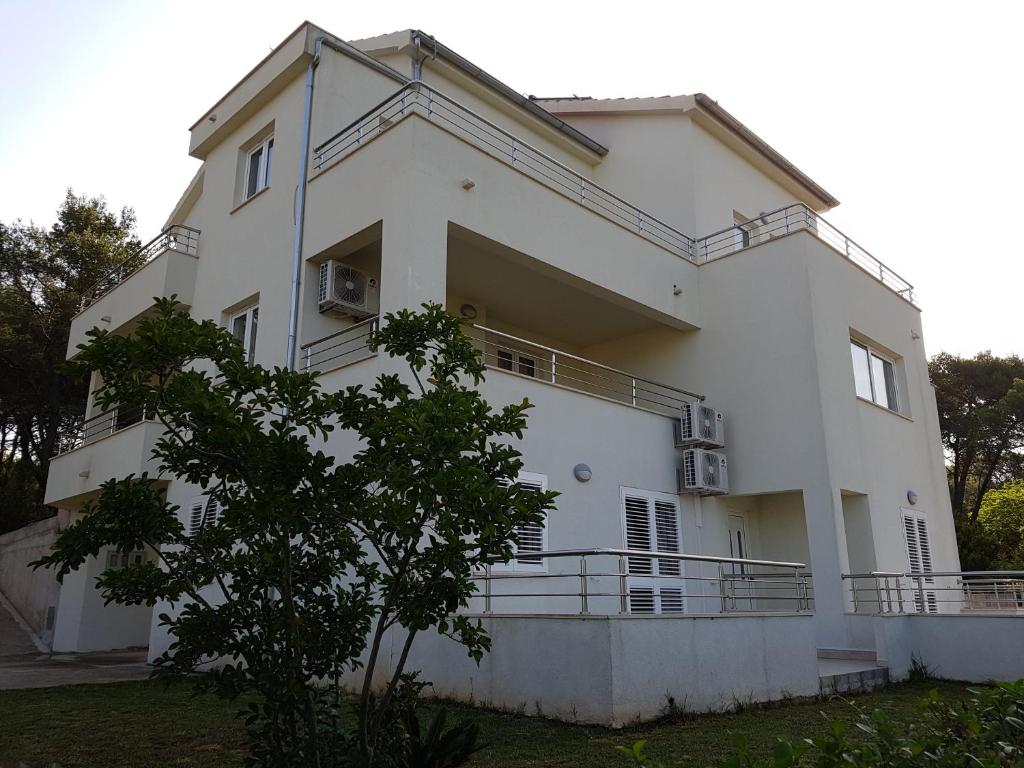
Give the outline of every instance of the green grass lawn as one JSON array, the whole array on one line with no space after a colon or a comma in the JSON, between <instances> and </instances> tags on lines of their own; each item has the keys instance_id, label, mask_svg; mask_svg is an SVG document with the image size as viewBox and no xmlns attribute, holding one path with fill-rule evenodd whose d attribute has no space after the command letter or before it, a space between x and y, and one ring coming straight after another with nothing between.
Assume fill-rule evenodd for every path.
<instances>
[{"instance_id":1,"label":"green grass lawn","mask_svg":"<svg viewBox=\"0 0 1024 768\"><path fill-rule=\"evenodd\" d=\"M58 762L65 768L140 768L144 766L187 766L191 768L232 768L241 764L242 728L231 706L210 697L191 698L189 685L179 683L168 688L149 681L0 692L0 768L13 768L23 763L33 768ZM881 708L904 723L915 717L916 703L934 687L951 700L965 697L965 685L943 682L894 685L880 692L839 700L802 703L730 714L711 715L620 730L568 725L533 717L504 714L453 705L452 714L461 719L478 721L489 748L478 754L474 765L508 767L573 766L626 768L627 764L613 748L646 738L650 754L669 765L712 766L731 750L731 732L747 732L753 752L766 753L777 737L798 738L820 736L826 732L825 717L851 719L856 716L852 703L867 710Z\"/></svg>"}]
</instances>

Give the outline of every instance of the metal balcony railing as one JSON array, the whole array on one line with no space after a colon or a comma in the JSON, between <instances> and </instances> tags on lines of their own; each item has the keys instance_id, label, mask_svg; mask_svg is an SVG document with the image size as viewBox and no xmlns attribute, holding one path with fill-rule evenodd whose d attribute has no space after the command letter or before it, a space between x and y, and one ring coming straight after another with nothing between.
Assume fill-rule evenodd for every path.
<instances>
[{"instance_id":1,"label":"metal balcony railing","mask_svg":"<svg viewBox=\"0 0 1024 768\"><path fill-rule=\"evenodd\" d=\"M809 231L884 285L914 304L914 286L804 204L792 204L701 238L692 237L630 203L442 93L420 81L412 81L314 149L313 166L316 171L322 171L389 129L409 115L418 114L562 195L692 263L701 264L795 231Z\"/></svg>"},{"instance_id":2,"label":"metal balcony railing","mask_svg":"<svg viewBox=\"0 0 1024 768\"><path fill-rule=\"evenodd\" d=\"M706 614L811 612L814 594L810 575L801 563L708 556L668 552L605 548L529 552L529 570L517 570L516 560L508 565L494 563L472 577L479 591L469 604L468 612L491 614Z\"/></svg>"},{"instance_id":3,"label":"metal balcony railing","mask_svg":"<svg viewBox=\"0 0 1024 768\"><path fill-rule=\"evenodd\" d=\"M362 321L342 330L303 345L300 349L302 357L302 370L308 373L318 373L354 363L375 355L368 345L369 336L379 328L379 317L375 316Z\"/></svg>"},{"instance_id":4,"label":"metal balcony railing","mask_svg":"<svg viewBox=\"0 0 1024 768\"><path fill-rule=\"evenodd\" d=\"M684 403L704 399L702 395L669 385L660 383L562 351L523 339L479 325L472 325L479 335L475 339L484 361L489 367L517 374L646 410L677 417Z\"/></svg>"},{"instance_id":5,"label":"metal balcony railing","mask_svg":"<svg viewBox=\"0 0 1024 768\"><path fill-rule=\"evenodd\" d=\"M193 256L197 255L200 230L184 225L172 225L141 247L88 289L82 296L79 310L83 310L89 306L166 250L172 250L188 254Z\"/></svg>"},{"instance_id":6,"label":"metal balcony railing","mask_svg":"<svg viewBox=\"0 0 1024 768\"><path fill-rule=\"evenodd\" d=\"M943 572L875 572L860 574L845 574L841 577L848 583L854 612L886 614L925 613L964 613L1024 616L1024 571L1005 571Z\"/></svg>"},{"instance_id":7,"label":"metal balcony railing","mask_svg":"<svg viewBox=\"0 0 1024 768\"><path fill-rule=\"evenodd\" d=\"M770 212L696 240L696 252L701 264L797 231L808 231L887 287L911 302L915 302L913 286L867 251L804 204L797 203Z\"/></svg>"},{"instance_id":8,"label":"metal balcony railing","mask_svg":"<svg viewBox=\"0 0 1024 768\"><path fill-rule=\"evenodd\" d=\"M692 238L613 193L468 108L421 81L412 81L314 149L313 166L317 171L342 158L412 114L416 114L438 125L481 150L560 194L685 259L694 262L694 242Z\"/></svg>"},{"instance_id":9,"label":"metal balcony railing","mask_svg":"<svg viewBox=\"0 0 1024 768\"><path fill-rule=\"evenodd\" d=\"M113 409L89 418L80 420L69 429L61 434L55 449L54 455L59 455L92 443L143 421L147 419L147 413L140 407Z\"/></svg>"}]
</instances>

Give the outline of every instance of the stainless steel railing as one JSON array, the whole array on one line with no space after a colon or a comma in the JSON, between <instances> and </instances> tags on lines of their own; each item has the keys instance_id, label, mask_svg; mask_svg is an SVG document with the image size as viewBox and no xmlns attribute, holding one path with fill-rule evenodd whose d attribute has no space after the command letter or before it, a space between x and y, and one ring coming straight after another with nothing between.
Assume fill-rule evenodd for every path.
<instances>
[{"instance_id":1,"label":"stainless steel railing","mask_svg":"<svg viewBox=\"0 0 1024 768\"><path fill-rule=\"evenodd\" d=\"M89 418L79 420L69 429L61 433L54 451L55 456L95 442L103 438L146 420L148 414L140 407L132 407L109 410Z\"/></svg>"},{"instance_id":2,"label":"stainless steel railing","mask_svg":"<svg viewBox=\"0 0 1024 768\"><path fill-rule=\"evenodd\" d=\"M694 240L682 232L630 203L422 81L412 81L314 149L313 164L315 170L320 171L376 137L412 114L416 114L440 126L481 150L564 196L684 259L694 262Z\"/></svg>"},{"instance_id":3,"label":"stainless steel railing","mask_svg":"<svg viewBox=\"0 0 1024 768\"><path fill-rule=\"evenodd\" d=\"M374 316L335 333L300 346L303 371L317 373L351 364L375 355L368 345L369 336L379 328L379 316Z\"/></svg>"},{"instance_id":4,"label":"stainless steel railing","mask_svg":"<svg viewBox=\"0 0 1024 768\"><path fill-rule=\"evenodd\" d=\"M418 114L566 197L681 257L696 264L704 263L792 232L809 231L884 285L913 303L915 299L913 286L856 242L802 203L795 203L700 238L692 237L630 203L437 90L420 81L413 81L387 98L314 149L313 168L320 171L372 140L411 114Z\"/></svg>"},{"instance_id":5,"label":"stainless steel railing","mask_svg":"<svg viewBox=\"0 0 1024 768\"><path fill-rule=\"evenodd\" d=\"M1024 571L1004 571L944 572L876 572L857 574L845 574L841 577L848 583L854 612L888 614L919 613L967 613L1024 616Z\"/></svg>"},{"instance_id":6,"label":"stainless steel railing","mask_svg":"<svg viewBox=\"0 0 1024 768\"><path fill-rule=\"evenodd\" d=\"M696 252L701 264L797 231L808 231L887 287L913 303L915 299L913 286L850 238L802 203L796 203L770 212L696 240Z\"/></svg>"},{"instance_id":7,"label":"stainless steel railing","mask_svg":"<svg viewBox=\"0 0 1024 768\"><path fill-rule=\"evenodd\" d=\"M492 368L506 371L640 408L671 416L678 416L683 403L705 399L702 395L669 385L660 383L556 349L475 324L470 327L475 331L474 337L486 365Z\"/></svg>"},{"instance_id":8,"label":"stainless steel railing","mask_svg":"<svg viewBox=\"0 0 1024 768\"><path fill-rule=\"evenodd\" d=\"M83 310L89 306L166 250L172 250L192 255L197 255L200 230L184 225L171 225L116 266L106 275L84 292L81 299L79 311Z\"/></svg>"},{"instance_id":9,"label":"stainless steel railing","mask_svg":"<svg viewBox=\"0 0 1024 768\"><path fill-rule=\"evenodd\" d=\"M814 586L804 564L796 563L627 549L588 548L532 552L525 556L526 565L492 563L473 576L479 593L471 599L467 612L490 614L676 614L788 613L812 611Z\"/></svg>"}]
</instances>

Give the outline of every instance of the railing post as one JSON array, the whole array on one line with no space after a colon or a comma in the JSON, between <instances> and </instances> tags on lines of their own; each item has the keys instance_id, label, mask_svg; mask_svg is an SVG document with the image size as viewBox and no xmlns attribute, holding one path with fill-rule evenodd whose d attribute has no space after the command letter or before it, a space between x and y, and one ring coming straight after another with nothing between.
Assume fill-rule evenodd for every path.
<instances>
[{"instance_id":1,"label":"railing post","mask_svg":"<svg viewBox=\"0 0 1024 768\"><path fill-rule=\"evenodd\" d=\"M857 584L857 580L854 576L849 579L851 587L853 608L853 612L857 614L859 607L859 598Z\"/></svg>"},{"instance_id":2,"label":"railing post","mask_svg":"<svg viewBox=\"0 0 1024 768\"><path fill-rule=\"evenodd\" d=\"M718 563L718 574L719 588L721 607L721 613L728 613L727 594L727 590L725 576L725 568L723 563Z\"/></svg>"},{"instance_id":3,"label":"railing post","mask_svg":"<svg viewBox=\"0 0 1024 768\"><path fill-rule=\"evenodd\" d=\"M360 120L357 127L357 139L356 143L360 145L363 134L363 122L364 121Z\"/></svg>"},{"instance_id":4,"label":"railing post","mask_svg":"<svg viewBox=\"0 0 1024 768\"><path fill-rule=\"evenodd\" d=\"M515 167L516 161L517 147L515 138L513 139L511 145L511 163L513 167Z\"/></svg>"},{"instance_id":5,"label":"railing post","mask_svg":"<svg viewBox=\"0 0 1024 768\"><path fill-rule=\"evenodd\" d=\"M845 254L847 259L850 259L850 242L848 237L844 236Z\"/></svg>"},{"instance_id":6,"label":"railing post","mask_svg":"<svg viewBox=\"0 0 1024 768\"><path fill-rule=\"evenodd\" d=\"M586 199L586 179L581 176L581 189L580 198L581 204L584 204Z\"/></svg>"},{"instance_id":7,"label":"railing post","mask_svg":"<svg viewBox=\"0 0 1024 768\"><path fill-rule=\"evenodd\" d=\"M636 222L638 234L642 232L641 213L639 209L636 209Z\"/></svg>"},{"instance_id":8,"label":"railing post","mask_svg":"<svg viewBox=\"0 0 1024 768\"><path fill-rule=\"evenodd\" d=\"M631 379L631 402L632 406L636 407L637 389L637 383L635 377Z\"/></svg>"},{"instance_id":9,"label":"railing post","mask_svg":"<svg viewBox=\"0 0 1024 768\"><path fill-rule=\"evenodd\" d=\"M919 613L926 613L926 607L923 586L923 579L920 575L916 577L917 585L917 589L919 605Z\"/></svg>"},{"instance_id":10,"label":"railing post","mask_svg":"<svg viewBox=\"0 0 1024 768\"><path fill-rule=\"evenodd\" d=\"M485 593L485 608L484 612L487 614L492 614L492 598L491 575L491 565L488 561L484 567Z\"/></svg>"},{"instance_id":11,"label":"railing post","mask_svg":"<svg viewBox=\"0 0 1024 768\"><path fill-rule=\"evenodd\" d=\"M878 613L885 613L883 606L880 577L874 574L875 589L878 606Z\"/></svg>"},{"instance_id":12,"label":"railing post","mask_svg":"<svg viewBox=\"0 0 1024 768\"><path fill-rule=\"evenodd\" d=\"M627 577L626 560L624 556L620 555L618 559L619 581L620 609L620 614L625 614L628 612L627 593Z\"/></svg>"},{"instance_id":13,"label":"railing post","mask_svg":"<svg viewBox=\"0 0 1024 768\"><path fill-rule=\"evenodd\" d=\"M551 353L551 381L553 384L556 383L556 371L557 363L556 358L556 354L553 350Z\"/></svg>"},{"instance_id":14,"label":"railing post","mask_svg":"<svg viewBox=\"0 0 1024 768\"><path fill-rule=\"evenodd\" d=\"M303 369L306 374L310 371L311 359L311 355L312 347L306 347L304 351L304 358Z\"/></svg>"},{"instance_id":15,"label":"railing post","mask_svg":"<svg viewBox=\"0 0 1024 768\"><path fill-rule=\"evenodd\" d=\"M589 614L588 588L587 581L587 568L586 555L580 556L580 586L581 608L580 612L583 616Z\"/></svg>"}]
</instances>

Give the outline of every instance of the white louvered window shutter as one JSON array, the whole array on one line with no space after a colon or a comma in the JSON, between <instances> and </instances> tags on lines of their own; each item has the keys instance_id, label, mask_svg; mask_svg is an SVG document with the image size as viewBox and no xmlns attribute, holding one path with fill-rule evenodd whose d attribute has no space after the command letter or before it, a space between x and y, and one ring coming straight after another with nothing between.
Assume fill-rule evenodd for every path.
<instances>
[{"instance_id":1,"label":"white louvered window shutter","mask_svg":"<svg viewBox=\"0 0 1024 768\"><path fill-rule=\"evenodd\" d=\"M903 517L909 568L912 573L933 573L933 568L930 541L926 518L921 515L904 512ZM938 612L937 595L934 590L923 589L924 585L934 584L934 579L928 577L921 579L912 579L910 586L916 611L934 613Z\"/></svg>"},{"instance_id":2,"label":"white louvered window shutter","mask_svg":"<svg viewBox=\"0 0 1024 768\"><path fill-rule=\"evenodd\" d=\"M519 541L515 548L515 558L507 565L513 569L537 570L546 567L545 559L530 556L531 553L539 553L545 551L547 538L547 521L546 516L540 523L516 526L516 533ZM538 474L522 472L515 481L525 490L542 491L547 490L547 476ZM500 481L501 485L507 487L509 483L505 481ZM494 566L501 568L501 564Z\"/></svg>"},{"instance_id":3,"label":"white louvered window shutter","mask_svg":"<svg viewBox=\"0 0 1024 768\"><path fill-rule=\"evenodd\" d=\"M655 500L654 505L657 551L680 553L679 516L677 506L675 502L663 500ZM658 559L658 571L659 575L679 576L681 571L680 561L674 560Z\"/></svg>"},{"instance_id":4,"label":"white louvered window shutter","mask_svg":"<svg viewBox=\"0 0 1024 768\"><path fill-rule=\"evenodd\" d=\"M208 495L201 495L192 498L189 508L189 521L188 532L189 536L195 536L203 527L216 523L220 511L219 504Z\"/></svg>"},{"instance_id":5,"label":"white louvered window shutter","mask_svg":"<svg viewBox=\"0 0 1024 768\"><path fill-rule=\"evenodd\" d=\"M650 507L650 499L640 495L626 494L623 499L625 522L626 549L648 551L653 549ZM628 570L630 574L641 575L653 575L653 564L651 558L628 557Z\"/></svg>"},{"instance_id":6,"label":"white louvered window shutter","mask_svg":"<svg viewBox=\"0 0 1024 768\"><path fill-rule=\"evenodd\" d=\"M678 501L672 495L633 489L622 489L622 500L626 549L635 550L682 553L682 539ZM685 593L682 580L675 578L683 575L682 562L672 559L631 556L628 561L629 584L628 588L629 610L633 613L681 613L685 611Z\"/></svg>"}]
</instances>

